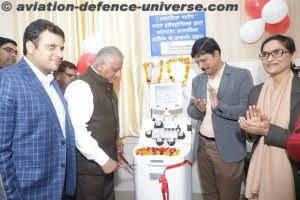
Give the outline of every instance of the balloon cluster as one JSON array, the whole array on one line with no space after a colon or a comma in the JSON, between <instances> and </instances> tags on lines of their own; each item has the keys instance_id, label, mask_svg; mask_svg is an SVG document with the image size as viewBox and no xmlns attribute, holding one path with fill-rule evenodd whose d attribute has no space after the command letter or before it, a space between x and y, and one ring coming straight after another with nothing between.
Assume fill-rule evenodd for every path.
<instances>
[{"instance_id":1,"label":"balloon cluster","mask_svg":"<svg viewBox=\"0 0 300 200\"><path fill-rule=\"evenodd\" d=\"M80 57L77 62L77 66L78 70L80 73L81 74L87 71L87 70L93 63L95 56L95 54L90 53L86 53L81 56Z\"/></svg>"},{"instance_id":2,"label":"balloon cluster","mask_svg":"<svg viewBox=\"0 0 300 200\"><path fill-rule=\"evenodd\" d=\"M81 74L83 73L92 65L95 58L95 56L102 47L102 43L100 39L100 36L93 35L93 36L87 36L83 42L83 48L82 46L83 55L81 55L77 62L77 66L78 70Z\"/></svg>"},{"instance_id":3,"label":"balloon cluster","mask_svg":"<svg viewBox=\"0 0 300 200\"><path fill-rule=\"evenodd\" d=\"M285 32L288 28L290 23L290 19L288 15L288 7L287 3L283 0L245 0L245 8L248 15L254 19L246 23L241 27L240 32L240 36L241 40L247 43L251 43L255 42L260 39L264 32L265 31L271 34L281 34Z\"/></svg>"}]
</instances>

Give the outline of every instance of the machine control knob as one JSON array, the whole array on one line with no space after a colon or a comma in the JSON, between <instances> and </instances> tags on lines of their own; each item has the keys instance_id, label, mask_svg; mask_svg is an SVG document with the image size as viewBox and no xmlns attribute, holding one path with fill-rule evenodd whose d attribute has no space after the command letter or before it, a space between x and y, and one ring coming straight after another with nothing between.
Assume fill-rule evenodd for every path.
<instances>
[{"instance_id":1,"label":"machine control knob","mask_svg":"<svg viewBox=\"0 0 300 200\"><path fill-rule=\"evenodd\" d=\"M145 133L146 137L151 138L152 136L152 130L147 130Z\"/></svg>"},{"instance_id":2,"label":"machine control knob","mask_svg":"<svg viewBox=\"0 0 300 200\"><path fill-rule=\"evenodd\" d=\"M187 124L187 131L192 131L192 125L191 124Z\"/></svg>"},{"instance_id":3,"label":"machine control knob","mask_svg":"<svg viewBox=\"0 0 300 200\"><path fill-rule=\"evenodd\" d=\"M161 138L157 138L156 143L158 146L162 146L164 144L164 140Z\"/></svg>"},{"instance_id":4,"label":"machine control knob","mask_svg":"<svg viewBox=\"0 0 300 200\"><path fill-rule=\"evenodd\" d=\"M168 140L167 142L169 146L174 146L175 144L175 140Z\"/></svg>"},{"instance_id":5,"label":"machine control knob","mask_svg":"<svg viewBox=\"0 0 300 200\"><path fill-rule=\"evenodd\" d=\"M184 139L185 137L185 133L183 132L179 132L178 135L178 139Z\"/></svg>"},{"instance_id":6,"label":"machine control knob","mask_svg":"<svg viewBox=\"0 0 300 200\"><path fill-rule=\"evenodd\" d=\"M176 131L179 133L181 130L180 125L177 125Z\"/></svg>"},{"instance_id":7,"label":"machine control knob","mask_svg":"<svg viewBox=\"0 0 300 200\"><path fill-rule=\"evenodd\" d=\"M163 128L163 122L160 120L158 120L154 122L154 128Z\"/></svg>"}]
</instances>

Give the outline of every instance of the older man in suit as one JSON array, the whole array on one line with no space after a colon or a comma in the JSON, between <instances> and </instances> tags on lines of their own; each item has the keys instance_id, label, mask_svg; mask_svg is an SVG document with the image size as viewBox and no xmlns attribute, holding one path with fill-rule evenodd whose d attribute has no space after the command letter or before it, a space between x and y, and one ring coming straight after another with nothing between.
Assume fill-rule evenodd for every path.
<instances>
[{"instance_id":1,"label":"older man in suit","mask_svg":"<svg viewBox=\"0 0 300 200\"><path fill-rule=\"evenodd\" d=\"M196 41L193 46L191 55L195 60L199 68L204 72L193 79L192 86L192 97L187 110L190 117L197 120L197 124L195 130L195 140L194 148L198 154L198 162L204 200L220 199L225 200L237 200L239 199L243 173L244 159L246 154L245 147L245 136L240 132L240 128L238 122L239 116L243 116L247 110L249 90L253 85L253 81L250 72L245 69L236 68L228 65L221 60L221 51L216 41L212 38L205 37Z\"/></svg>"},{"instance_id":2,"label":"older man in suit","mask_svg":"<svg viewBox=\"0 0 300 200\"><path fill-rule=\"evenodd\" d=\"M26 28L23 39L24 51L25 56L14 66L0 70L0 130L1 134L0 141L0 170L3 181L6 194L9 200L35 199L60 200L66 195L72 195L75 191L76 172L74 131L69 116L63 96L56 82L53 82L53 75L49 72L57 70L63 56L62 52L64 48L64 33L58 26L46 20L38 20L33 22Z\"/></svg>"}]
</instances>

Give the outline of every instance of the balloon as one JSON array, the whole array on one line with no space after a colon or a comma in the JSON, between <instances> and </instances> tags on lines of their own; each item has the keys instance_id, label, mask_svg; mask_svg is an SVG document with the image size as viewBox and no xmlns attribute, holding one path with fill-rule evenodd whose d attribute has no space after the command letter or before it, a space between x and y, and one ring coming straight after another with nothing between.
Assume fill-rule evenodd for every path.
<instances>
[{"instance_id":1,"label":"balloon","mask_svg":"<svg viewBox=\"0 0 300 200\"><path fill-rule=\"evenodd\" d=\"M288 28L290 23L290 19L288 15L280 22L275 24L269 24L267 23L265 27L265 30L269 33L274 35L279 34L281 34L285 32Z\"/></svg>"},{"instance_id":2,"label":"balloon","mask_svg":"<svg viewBox=\"0 0 300 200\"><path fill-rule=\"evenodd\" d=\"M89 36L85 38L83 42L83 46L82 49L83 53L90 53L97 54L98 52L102 47L103 46L102 43L100 36L93 35L95 36Z\"/></svg>"},{"instance_id":3,"label":"balloon","mask_svg":"<svg viewBox=\"0 0 300 200\"><path fill-rule=\"evenodd\" d=\"M281 21L287 16L288 12L288 7L287 3L283 0L272 0L265 4L265 5L262 10L262 17L265 22L271 24L279 23Z\"/></svg>"},{"instance_id":4,"label":"balloon","mask_svg":"<svg viewBox=\"0 0 300 200\"><path fill-rule=\"evenodd\" d=\"M77 64L78 72L79 70L80 74L84 73L88 68L88 67L92 65L95 58L95 54L87 53L85 54L84 54L78 59Z\"/></svg>"},{"instance_id":5,"label":"balloon","mask_svg":"<svg viewBox=\"0 0 300 200\"><path fill-rule=\"evenodd\" d=\"M257 18L261 18L261 15L262 9L267 2L269 2L269 0L246 0L245 4L245 8L248 15L251 17L256 19Z\"/></svg>"},{"instance_id":6,"label":"balloon","mask_svg":"<svg viewBox=\"0 0 300 200\"><path fill-rule=\"evenodd\" d=\"M262 36L264 31L265 25L264 21L260 18L258 19L257 19L249 21L242 26L240 30L240 36L241 40L245 42L246 43L253 43L257 41Z\"/></svg>"}]
</instances>

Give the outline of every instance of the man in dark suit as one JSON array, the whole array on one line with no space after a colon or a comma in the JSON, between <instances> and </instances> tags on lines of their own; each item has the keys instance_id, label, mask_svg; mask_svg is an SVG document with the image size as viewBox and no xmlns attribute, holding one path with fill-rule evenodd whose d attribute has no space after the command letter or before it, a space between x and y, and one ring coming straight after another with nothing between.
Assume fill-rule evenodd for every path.
<instances>
[{"instance_id":1,"label":"man in dark suit","mask_svg":"<svg viewBox=\"0 0 300 200\"><path fill-rule=\"evenodd\" d=\"M53 82L53 76L50 72L58 69L63 57L62 53L64 48L64 32L57 26L49 21L40 19L33 22L26 28L23 39L24 53L25 57L22 58L19 63L11 67L0 70L0 130L1 134L0 141L0 170L3 181L6 194L9 200L36 199L58 200L62 199L64 195L73 195L75 191L76 179L75 145L74 132L69 116L63 96L56 82Z\"/></svg>"},{"instance_id":2,"label":"man in dark suit","mask_svg":"<svg viewBox=\"0 0 300 200\"><path fill-rule=\"evenodd\" d=\"M16 63L16 59L18 54L17 47L17 43L13 40L8 38L2 37L0 37L0 69L1 69L5 67Z\"/></svg>"},{"instance_id":3,"label":"man in dark suit","mask_svg":"<svg viewBox=\"0 0 300 200\"><path fill-rule=\"evenodd\" d=\"M8 38L2 37L0 37L0 69L2 69L5 67L16 63L16 58L18 54L17 47L17 43L13 40ZM4 189L3 183L1 175L0 176L0 199L2 200L6 200L6 195Z\"/></svg>"},{"instance_id":4,"label":"man in dark suit","mask_svg":"<svg viewBox=\"0 0 300 200\"><path fill-rule=\"evenodd\" d=\"M244 159L246 154L245 147L245 136L241 132L238 122L239 116L243 116L247 110L249 90L253 85L253 81L250 73L248 70L230 66L221 60L221 51L216 41L212 38L205 37L196 41L193 46L191 55L195 60L199 68L204 72L193 79L192 86L192 98L188 107L187 111L190 117L198 121L195 130L194 150L197 150L198 156L198 162L204 200L216 199L229 200L239 200L244 164Z\"/></svg>"},{"instance_id":5,"label":"man in dark suit","mask_svg":"<svg viewBox=\"0 0 300 200\"><path fill-rule=\"evenodd\" d=\"M63 94L65 93L66 88L73 79L77 76L78 70L76 66L72 63L66 60L64 60L59 66L58 70L53 73L54 77L58 84Z\"/></svg>"}]
</instances>

